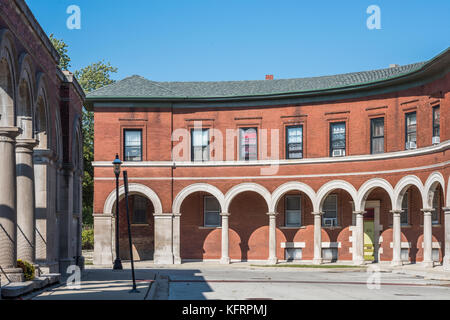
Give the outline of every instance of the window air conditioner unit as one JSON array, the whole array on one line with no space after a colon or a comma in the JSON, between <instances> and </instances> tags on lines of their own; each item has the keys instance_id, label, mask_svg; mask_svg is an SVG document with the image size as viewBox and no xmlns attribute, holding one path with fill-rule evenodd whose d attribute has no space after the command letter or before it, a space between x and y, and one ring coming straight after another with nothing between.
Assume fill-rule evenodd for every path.
<instances>
[{"instance_id":1,"label":"window air conditioner unit","mask_svg":"<svg viewBox=\"0 0 450 320\"><path fill-rule=\"evenodd\" d=\"M412 149L416 149L417 148L416 143L417 142L411 141L409 142L407 142L406 145L406 149L408 150Z\"/></svg>"},{"instance_id":2,"label":"window air conditioner unit","mask_svg":"<svg viewBox=\"0 0 450 320\"><path fill-rule=\"evenodd\" d=\"M340 157L345 156L345 150L341 149L335 149L337 150L333 150L332 155L334 157Z\"/></svg>"},{"instance_id":3,"label":"window air conditioner unit","mask_svg":"<svg viewBox=\"0 0 450 320\"><path fill-rule=\"evenodd\" d=\"M332 218L324 218L324 226L327 227L332 227L334 224L334 219Z\"/></svg>"},{"instance_id":4,"label":"window air conditioner unit","mask_svg":"<svg viewBox=\"0 0 450 320\"><path fill-rule=\"evenodd\" d=\"M432 138L432 143L433 145L438 144L440 144L440 137L438 136L436 136Z\"/></svg>"}]
</instances>

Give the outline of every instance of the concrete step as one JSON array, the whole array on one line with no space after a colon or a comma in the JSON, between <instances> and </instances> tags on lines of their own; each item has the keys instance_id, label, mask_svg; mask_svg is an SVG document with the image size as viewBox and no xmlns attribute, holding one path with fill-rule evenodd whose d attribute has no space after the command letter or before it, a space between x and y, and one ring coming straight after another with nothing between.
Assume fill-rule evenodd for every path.
<instances>
[{"instance_id":1,"label":"concrete step","mask_svg":"<svg viewBox=\"0 0 450 320\"><path fill-rule=\"evenodd\" d=\"M4 286L2 286L1 290L1 294L3 298L12 299L16 298L20 296L28 293L34 290L35 288L35 283L32 281L27 281L25 282L12 282Z\"/></svg>"},{"instance_id":2,"label":"concrete step","mask_svg":"<svg viewBox=\"0 0 450 320\"><path fill-rule=\"evenodd\" d=\"M40 276L43 277L48 278L49 284L60 283L61 279L61 274L57 273L53 273L55 274L44 274Z\"/></svg>"}]
</instances>

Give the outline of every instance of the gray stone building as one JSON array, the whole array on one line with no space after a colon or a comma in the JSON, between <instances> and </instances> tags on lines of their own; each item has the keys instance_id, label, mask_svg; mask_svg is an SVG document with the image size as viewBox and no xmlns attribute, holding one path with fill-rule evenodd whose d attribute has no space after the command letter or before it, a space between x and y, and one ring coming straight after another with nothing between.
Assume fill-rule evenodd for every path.
<instances>
[{"instance_id":1,"label":"gray stone building","mask_svg":"<svg viewBox=\"0 0 450 320\"><path fill-rule=\"evenodd\" d=\"M23 273L17 266L17 258L36 264L42 273L65 272L67 266L75 264L83 265L81 250L82 204L82 176L83 170L81 122L84 93L71 72L61 71L58 66L60 58L47 36L23 0L0 0L0 263L2 284L9 282L23 281Z\"/></svg>"}]
</instances>

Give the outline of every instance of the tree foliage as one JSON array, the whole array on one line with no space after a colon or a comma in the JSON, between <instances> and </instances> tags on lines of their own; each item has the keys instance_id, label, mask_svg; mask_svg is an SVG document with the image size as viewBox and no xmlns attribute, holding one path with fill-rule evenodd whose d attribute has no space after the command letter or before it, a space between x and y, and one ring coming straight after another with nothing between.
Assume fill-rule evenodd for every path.
<instances>
[{"instance_id":1,"label":"tree foliage","mask_svg":"<svg viewBox=\"0 0 450 320\"><path fill-rule=\"evenodd\" d=\"M55 38L53 34L52 33L49 37L49 38L57 52L59 53L60 57L59 67L63 70L67 70L71 67L70 63L71 59L68 55L68 46L63 40L57 39Z\"/></svg>"},{"instance_id":2,"label":"tree foliage","mask_svg":"<svg viewBox=\"0 0 450 320\"><path fill-rule=\"evenodd\" d=\"M83 137L83 159L84 163L83 190L83 225L93 225L93 176L94 174L92 164L94 157L94 113L83 108L83 119L82 123ZM111 77L112 74L117 72L118 69L114 67L108 62L104 62L104 59L75 71L74 74L85 93L88 93L107 85L111 84L115 82ZM50 39L61 57L60 66L62 69L70 67L70 58L67 53L67 45L63 40L55 39L51 34Z\"/></svg>"}]
</instances>

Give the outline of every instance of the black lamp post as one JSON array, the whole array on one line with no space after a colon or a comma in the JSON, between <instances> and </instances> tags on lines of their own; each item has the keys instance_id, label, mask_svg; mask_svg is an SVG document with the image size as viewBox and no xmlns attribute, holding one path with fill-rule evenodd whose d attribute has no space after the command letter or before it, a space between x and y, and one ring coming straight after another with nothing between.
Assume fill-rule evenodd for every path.
<instances>
[{"instance_id":1,"label":"black lamp post","mask_svg":"<svg viewBox=\"0 0 450 320\"><path fill-rule=\"evenodd\" d=\"M114 172L116 177L116 258L114 262L113 270L123 270L123 269L119 253L119 181L121 166L122 163L117 153L115 159L112 163L114 168Z\"/></svg>"}]
</instances>

